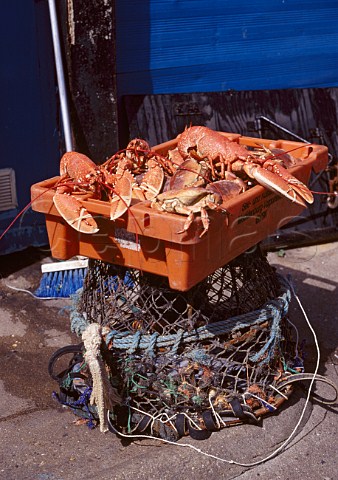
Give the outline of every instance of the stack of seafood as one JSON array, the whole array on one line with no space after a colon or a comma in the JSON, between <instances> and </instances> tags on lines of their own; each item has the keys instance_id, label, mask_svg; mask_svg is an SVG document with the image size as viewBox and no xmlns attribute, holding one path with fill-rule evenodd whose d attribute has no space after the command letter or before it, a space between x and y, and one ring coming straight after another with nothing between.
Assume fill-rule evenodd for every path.
<instances>
[{"instance_id":1,"label":"stack of seafood","mask_svg":"<svg viewBox=\"0 0 338 480\"><path fill-rule=\"evenodd\" d=\"M307 186L287 171L299 161L283 150L260 145L257 138L257 146L251 149L232 140L223 134L202 126L188 127L177 138L177 146L163 155L153 151L145 140L135 139L130 142L125 150L118 152L101 165L97 165L86 156L77 152L68 152L61 158L59 179L53 201L60 215L74 228L79 232L92 234L99 230L96 221L86 209L82 201L91 198L110 201L110 220L116 220L126 212L134 200L151 202L151 207L158 210L187 216L181 234L188 230L196 214L200 214L203 227L200 238L208 231L209 223L208 210L225 210L226 201L240 194L257 183L301 206L313 202L313 196Z\"/></svg>"}]
</instances>

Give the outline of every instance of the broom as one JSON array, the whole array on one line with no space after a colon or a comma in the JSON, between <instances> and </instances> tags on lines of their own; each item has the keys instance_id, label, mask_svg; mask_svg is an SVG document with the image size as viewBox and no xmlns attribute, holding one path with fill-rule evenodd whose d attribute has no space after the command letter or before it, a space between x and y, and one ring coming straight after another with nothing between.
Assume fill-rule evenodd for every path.
<instances>
[{"instance_id":1,"label":"broom","mask_svg":"<svg viewBox=\"0 0 338 480\"><path fill-rule=\"evenodd\" d=\"M81 288L88 268L88 258L78 258L72 260L41 264L42 278L40 284L36 291L34 293L35 296L41 298L67 298L76 293L77 290Z\"/></svg>"}]
</instances>

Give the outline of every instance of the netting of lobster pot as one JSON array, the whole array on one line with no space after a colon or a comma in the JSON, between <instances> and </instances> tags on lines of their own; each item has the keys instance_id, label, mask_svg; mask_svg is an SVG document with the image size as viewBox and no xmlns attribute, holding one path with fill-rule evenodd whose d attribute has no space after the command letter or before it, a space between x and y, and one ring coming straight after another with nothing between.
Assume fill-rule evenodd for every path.
<instances>
[{"instance_id":1,"label":"netting of lobster pot","mask_svg":"<svg viewBox=\"0 0 338 480\"><path fill-rule=\"evenodd\" d=\"M187 292L180 292L170 289L166 278L91 259L82 292L77 304L77 311L87 324L95 322L102 326L105 347L102 353L112 385L121 395L121 403L110 414L110 423L119 431L148 433L164 438L179 437L188 434L197 438L206 438L210 433L224 427L245 422L257 422L263 414L275 411L291 393L292 386L282 387L282 383L289 372L299 371L301 360L296 356L292 333L292 326L287 317L290 295L288 284L268 262L266 257L257 247L251 253L247 252L218 270ZM77 316L73 315L72 329L78 333Z\"/></svg>"}]
</instances>

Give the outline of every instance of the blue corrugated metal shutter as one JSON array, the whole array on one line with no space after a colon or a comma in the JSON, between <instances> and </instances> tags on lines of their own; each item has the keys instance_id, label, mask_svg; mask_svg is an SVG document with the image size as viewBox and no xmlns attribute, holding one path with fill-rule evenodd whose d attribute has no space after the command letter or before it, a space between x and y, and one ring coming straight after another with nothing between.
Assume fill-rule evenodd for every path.
<instances>
[{"instance_id":1,"label":"blue corrugated metal shutter","mask_svg":"<svg viewBox=\"0 0 338 480\"><path fill-rule=\"evenodd\" d=\"M117 36L117 74L119 95L132 94L199 92L234 90L255 90L338 86L338 2L334 0L297 0L259 0L251 2L240 0L235 1L221 0L208 1L202 0L150 0L146 2L139 0L116 0Z\"/></svg>"}]
</instances>

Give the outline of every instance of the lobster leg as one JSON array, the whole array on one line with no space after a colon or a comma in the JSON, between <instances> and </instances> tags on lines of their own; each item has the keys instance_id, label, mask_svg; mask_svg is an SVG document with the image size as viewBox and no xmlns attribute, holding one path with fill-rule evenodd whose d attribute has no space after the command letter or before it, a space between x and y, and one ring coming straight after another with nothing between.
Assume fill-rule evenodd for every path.
<instances>
[{"instance_id":1,"label":"lobster leg","mask_svg":"<svg viewBox=\"0 0 338 480\"><path fill-rule=\"evenodd\" d=\"M289 199L289 200L302 206L306 206L305 201L312 204L314 200L312 193L305 184L292 175L283 167L275 163L268 161L261 166L254 163L248 162L243 165L243 169L248 176L256 180L260 184L270 190Z\"/></svg>"},{"instance_id":2,"label":"lobster leg","mask_svg":"<svg viewBox=\"0 0 338 480\"><path fill-rule=\"evenodd\" d=\"M69 194L63 193L57 191L53 197L53 201L56 208L64 220L73 228L78 231L82 233L91 234L95 233L99 231L99 229L96 222L92 216L78 199L73 196Z\"/></svg>"}]
</instances>

